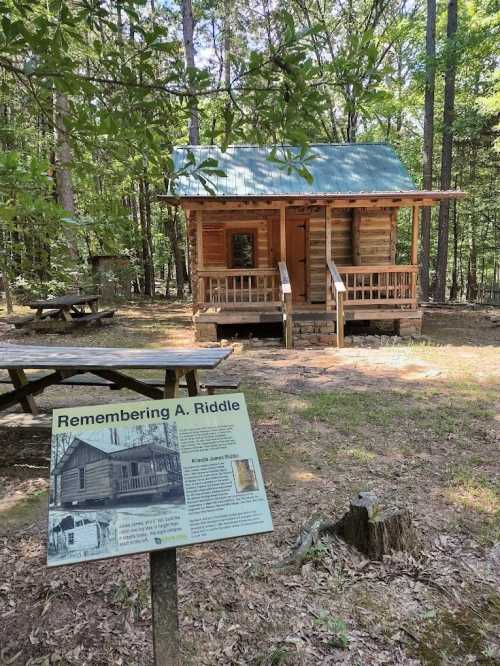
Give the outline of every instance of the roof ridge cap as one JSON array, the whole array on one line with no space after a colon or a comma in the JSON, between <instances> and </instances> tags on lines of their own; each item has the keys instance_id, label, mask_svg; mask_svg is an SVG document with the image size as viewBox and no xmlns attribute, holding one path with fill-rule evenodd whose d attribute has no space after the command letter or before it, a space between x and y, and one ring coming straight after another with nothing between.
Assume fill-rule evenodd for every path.
<instances>
[{"instance_id":1,"label":"roof ridge cap","mask_svg":"<svg viewBox=\"0 0 500 666\"><path fill-rule=\"evenodd\" d=\"M387 146L394 148L392 144L386 141L377 141L371 142L368 141L364 142L350 143L346 142L326 143L325 142L311 143L308 145L310 146L352 147L353 148L359 146ZM295 144L230 144L225 148L255 148L265 150L263 149L282 148L299 148L299 145ZM173 146L173 150L182 149L214 149L221 150L220 146L212 144L200 144L196 145L188 144L178 145Z\"/></svg>"}]
</instances>

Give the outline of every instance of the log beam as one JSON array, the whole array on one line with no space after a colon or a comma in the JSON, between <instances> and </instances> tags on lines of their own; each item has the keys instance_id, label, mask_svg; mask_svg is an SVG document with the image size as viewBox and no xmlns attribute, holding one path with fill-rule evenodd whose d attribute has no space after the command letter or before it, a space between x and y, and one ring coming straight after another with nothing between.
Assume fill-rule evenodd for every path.
<instances>
[{"instance_id":1,"label":"log beam","mask_svg":"<svg viewBox=\"0 0 500 666\"><path fill-rule=\"evenodd\" d=\"M328 267L328 263L332 258L332 246L331 207L327 206L325 210L325 263L326 295L325 302L327 311L331 310L331 276Z\"/></svg>"},{"instance_id":2,"label":"log beam","mask_svg":"<svg viewBox=\"0 0 500 666\"><path fill-rule=\"evenodd\" d=\"M281 205L280 210L280 261L287 263L286 262L286 207L283 205Z\"/></svg>"},{"instance_id":3,"label":"log beam","mask_svg":"<svg viewBox=\"0 0 500 666\"><path fill-rule=\"evenodd\" d=\"M357 266L361 264L361 249L360 245L361 231L361 211L356 209L353 213L352 230L352 255L353 265Z\"/></svg>"},{"instance_id":4,"label":"log beam","mask_svg":"<svg viewBox=\"0 0 500 666\"><path fill-rule=\"evenodd\" d=\"M410 263L415 266L418 262L418 246L419 224L419 216L420 210L419 206L413 206L412 211L412 234L411 255L411 259Z\"/></svg>"}]
</instances>

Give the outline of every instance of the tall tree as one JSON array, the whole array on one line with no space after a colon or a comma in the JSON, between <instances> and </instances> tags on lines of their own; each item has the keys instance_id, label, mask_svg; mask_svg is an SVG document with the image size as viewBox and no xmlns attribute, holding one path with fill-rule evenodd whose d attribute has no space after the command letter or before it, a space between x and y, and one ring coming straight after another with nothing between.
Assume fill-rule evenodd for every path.
<instances>
[{"instance_id":1,"label":"tall tree","mask_svg":"<svg viewBox=\"0 0 500 666\"><path fill-rule=\"evenodd\" d=\"M54 94L54 120L55 142L55 169L57 201L70 215L74 215L75 211L75 198L71 172L72 152L66 124L66 119L69 113L69 102L66 95L56 91ZM64 225L64 233L68 246L70 257L74 260L78 258L78 254L77 239L70 226Z\"/></svg>"},{"instance_id":2,"label":"tall tree","mask_svg":"<svg viewBox=\"0 0 500 666\"><path fill-rule=\"evenodd\" d=\"M426 35L426 59L425 82L424 123L423 148L423 190L432 190L433 162L434 125L435 68L436 0L427 0ZM431 216L431 207L423 207L422 212L420 269L420 281L421 297L423 301L427 301L429 297L430 238Z\"/></svg>"},{"instance_id":3,"label":"tall tree","mask_svg":"<svg viewBox=\"0 0 500 666\"><path fill-rule=\"evenodd\" d=\"M449 190L451 186L453 148L455 105L455 89L457 58L456 36L457 28L457 0L448 0L446 60L443 115L443 131L441 161L441 177L440 184L441 190ZM444 199L440 202L438 229L438 248L436 274L435 299L440 302L444 301L446 297L448 254L449 220L450 203L448 199Z\"/></svg>"},{"instance_id":4,"label":"tall tree","mask_svg":"<svg viewBox=\"0 0 500 666\"><path fill-rule=\"evenodd\" d=\"M182 12L183 44L184 42L185 59L187 68L188 82L194 74L195 68L194 35L194 22L192 4L191 0L182 0L181 8ZM189 141L190 145L199 145L199 115L198 106L196 100L191 97L190 104ZM191 89L191 85L187 86Z\"/></svg>"}]
</instances>

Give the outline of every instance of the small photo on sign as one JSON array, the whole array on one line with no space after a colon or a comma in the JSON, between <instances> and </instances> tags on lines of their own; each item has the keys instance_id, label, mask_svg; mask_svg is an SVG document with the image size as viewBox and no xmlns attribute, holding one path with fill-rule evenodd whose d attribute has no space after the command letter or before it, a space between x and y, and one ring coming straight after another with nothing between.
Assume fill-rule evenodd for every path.
<instances>
[{"instance_id":1,"label":"small photo on sign","mask_svg":"<svg viewBox=\"0 0 500 666\"><path fill-rule=\"evenodd\" d=\"M252 461L248 459L243 460L232 460L233 472L237 492L240 493L256 491L258 490L258 485L255 472Z\"/></svg>"}]
</instances>

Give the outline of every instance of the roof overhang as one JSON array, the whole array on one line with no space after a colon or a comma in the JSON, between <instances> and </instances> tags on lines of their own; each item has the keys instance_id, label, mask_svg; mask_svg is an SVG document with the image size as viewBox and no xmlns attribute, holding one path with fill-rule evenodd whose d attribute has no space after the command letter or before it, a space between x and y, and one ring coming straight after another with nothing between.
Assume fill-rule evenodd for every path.
<instances>
[{"instance_id":1,"label":"roof overhang","mask_svg":"<svg viewBox=\"0 0 500 666\"><path fill-rule=\"evenodd\" d=\"M412 190L400 192L342 193L327 193L317 194L264 196L200 196L192 197L159 195L158 200L162 203L181 206L187 210L232 210L244 209L253 210L274 208L278 209L290 206L330 206L335 208L370 207L398 207L431 206L442 200L451 199L461 199L467 196L465 192L452 190L446 191L422 191Z\"/></svg>"}]
</instances>

